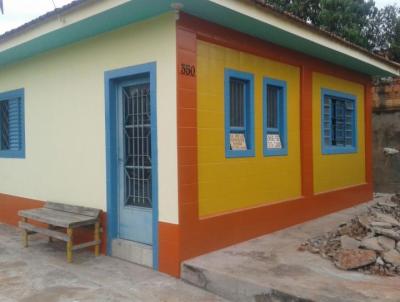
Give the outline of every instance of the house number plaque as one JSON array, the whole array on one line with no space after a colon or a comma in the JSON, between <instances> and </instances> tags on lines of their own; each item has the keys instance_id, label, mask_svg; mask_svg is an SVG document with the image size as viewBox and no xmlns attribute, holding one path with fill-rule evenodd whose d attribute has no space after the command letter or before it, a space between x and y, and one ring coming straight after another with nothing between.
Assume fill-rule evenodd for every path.
<instances>
[{"instance_id":1,"label":"house number plaque","mask_svg":"<svg viewBox=\"0 0 400 302\"><path fill-rule=\"evenodd\" d=\"M194 77L196 74L196 69L194 65L186 64L181 64L181 67L180 72L182 75Z\"/></svg>"}]
</instances>

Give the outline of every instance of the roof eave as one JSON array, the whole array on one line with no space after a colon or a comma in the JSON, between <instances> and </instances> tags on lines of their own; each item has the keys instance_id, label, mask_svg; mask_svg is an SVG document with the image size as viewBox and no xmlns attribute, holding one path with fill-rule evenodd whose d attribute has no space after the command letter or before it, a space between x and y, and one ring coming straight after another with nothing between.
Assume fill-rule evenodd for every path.
<instances>
[{"instance_id":1,"label":"roof eave","mask_svg":"<svg viewBox=\"0 0 400 302\"><path fill-rule=\"evenodd\" d=\"M400 76L400 65L373 54L362 48L314 27L295 17L258 4L258 0L179 0L183 5L183 11L201 18L282 46L291 49L373 76ZM62 46L154 16L171 10L171 0L152 0L152 5L148 5L147 0L115 0L111 1L77 0L71 4L43 16L27 24L0 37L0 66L14 62Z\"/></svg>"}]
</instances>

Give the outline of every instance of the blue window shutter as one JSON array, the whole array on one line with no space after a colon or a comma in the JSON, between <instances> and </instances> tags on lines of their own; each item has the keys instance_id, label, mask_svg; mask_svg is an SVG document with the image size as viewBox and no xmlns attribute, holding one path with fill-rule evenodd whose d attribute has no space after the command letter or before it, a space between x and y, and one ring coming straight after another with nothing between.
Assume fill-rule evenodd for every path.
<instances>
[{"instance_id":1,"label":"blue window shutter","mask_svg":"<svg viewBox=\"0 0 400 302\"><path fill-rule=\"evenodd\" d=\"M21 103L19 98L15 99L13 99L9 101L9 139L10 143L9 147L11 151L17 151L21 149Z\"/></svg>"}]
</instances>

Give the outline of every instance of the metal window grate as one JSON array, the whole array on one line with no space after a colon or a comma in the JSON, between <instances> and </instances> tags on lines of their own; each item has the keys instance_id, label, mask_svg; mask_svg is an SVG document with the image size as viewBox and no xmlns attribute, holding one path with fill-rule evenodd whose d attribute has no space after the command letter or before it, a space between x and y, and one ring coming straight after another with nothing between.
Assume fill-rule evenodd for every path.
<instances>
[{"instance_id":1,"label":"metal window grate","mask_svg":"<svg viewBox=\"0 0 400 302\"><path fill-rule=\"evenodd\" d=\"M4 151L5 150L9 150L10 148L10 127L9 120L10 118L9 101L1 101L0 104L0 150Z\"/></svg>"},{"instance_id":2,"label":"metal window grate","mask_svg":"<svg viewBox=\"0 0 400 302\"><path fill-rule=\"evenodd\" d=\"M238 128L239 132L244 132L245 124L246 107L245 101L246 103L246 89L247 81L234 78L230 78L230 127Z\"/></svg>"},{"instance_id":3,"label":"metal window grate","mask_svg":"<svg viewBox=\"0 0 400 302\"><path fill-rule=\"evenodd\" d=\"M124 156L125 160L124 165L125 187L125 205L132 206L145 207L149 208L152 207L152 193L151 186L152 180L151 143L151 120L150 97L150 87L147 82L146 84L127 86L122 89L123 96L124 132Z\"/></svg>"},{"instance_id":4,"label":"metal window grate","mask_svg":"<svg viewBox=\"0 0 400 302\"><path fill-rule=\"evenodd\" d=\"M279 132L279 97L281 93L282 88L280 87L275 86L271 85L267 85L267 128L269 128L270 132ZM276 131L271 131L271 130L275 130Z\"/></svg>"}]
</instances>

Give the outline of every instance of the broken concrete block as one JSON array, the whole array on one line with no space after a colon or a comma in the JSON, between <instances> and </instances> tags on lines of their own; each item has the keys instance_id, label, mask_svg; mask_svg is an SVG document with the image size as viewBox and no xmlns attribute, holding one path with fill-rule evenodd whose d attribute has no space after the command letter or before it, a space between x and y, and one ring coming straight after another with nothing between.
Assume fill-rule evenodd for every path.
<instances>
[{"instance_id":1,"label":"broken concrete block","mask_svg":"<svg viewBox=\"0 0 400 302\"><path fill-rule=\"evenodd\" d=\"M357 240L347 235L344 235L340 237L341 245L342 249L356 249L360 247L360 241Z\"/></svg>"},{"instance_id":2,"label":"broken concrete block","mask_svg":"<svg viewBox=\"0 0 400 302\"><path fill-rule=\"evenodd\" d=\"M400 241L400 232L397 232L392 229L387 229L374 227L373 230L376 234L383 235L392 239L397 240L395 241Z\"/></svg>"},{"instance_id":3,"label":"broken concrete block","mask_svg":"<svg viewBox=\"0 0 400 302\"><path fill-rule=\"evenodd\" d=\"M386 214L380 213L379 212L375 214L376 218L375 220L378 221L389 223L393 225L394 226L400 226L400 222L398 220L391 216Z\"/></svg>"},{"instance_id":4,"label":"broken concrete block","mask_svg":"<svg viewBox=\"0 0 400 302\"><path fill-rule=\"evenodd\" d=\"M364 238L361 242L361 247L378 252L383 252L384 250L384 249L379 243L377 237L374 237L370 238Z\"/></svg>"},{"instance_id":5,"label":"broken concrete block","mask_svg":"<svg viewBox=\"0 0 400 302\"><path fill-rule=\"evenodd\" d=\"M345 250L345 249L339 251L337 255L337 260L335 263L336 266L342 269L347 270L353 269L365 266L375 262L377 257L377 256L375 251L358 249L351 249Z\"/></svg>"},{"instance_id":6,"label":"broken concrete block","mask_svg":"<svg viewBox=\"0 0 400 302\"><path fill-rule=\"evenodd\" d=\"M394 265L395 266L400 266L400 253L396 250L394 249L387 252L384 252L382 256L384 260L386 263L390 263Z\"/></svg>"},{"instance_id":7,"label":"broken concrete block","mask_svg":"<svg viewBox=\"0 0 400 302\"><path fill-rule=\"evenodd\" d=\"M377 239L379 244L383 249L387 251L391 250L395 248L396 244L395 240L392 239L385 236L378 236Z\"/></svg>"}]
</instances>

